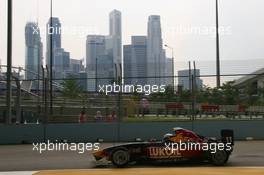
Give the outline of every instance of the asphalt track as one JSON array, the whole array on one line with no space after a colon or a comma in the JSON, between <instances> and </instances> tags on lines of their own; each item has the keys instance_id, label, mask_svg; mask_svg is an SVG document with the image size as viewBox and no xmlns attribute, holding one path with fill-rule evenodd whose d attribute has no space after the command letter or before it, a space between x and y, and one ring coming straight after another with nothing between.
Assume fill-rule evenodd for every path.
<instances>
[{"instance_id":1,"label":"asphalt track","mask_svg":"<svg viewBox=\"0 0 264 175\"><path fill-rule=\"evenodd\" d=\"M176 172L180 174L184 174L188 175L188 172L195 172L196 175L205 174L209 173L201 173L211 171L210 175L218 174L216 175L229 174L225 171L229 171L236 174L264 174L264 141L240 141L235 143L234 151L229 160L228 164L224 167L219 168L206 164L190 164L186 163L182 164L164 165L155 165L151 164L141 165L133 165L126 169L113 169L112 165L106 162L102 162L96 163L93 158L90 152L79 154L77 152L67 151L63 151L57 152L53 151L40 154L37 152L32 151L33 145L4 145L0 146L0 171L34 171L45 170L37 173L39 175L54 174L58 175L63 174L67 175L68 174L102 174L126 174L138 172L139 175L150 174L154 170L156 174L164 174L168 175ZM102 148L113 144L101 144ZM65 170L63 171L44 171L46 170ZM88 170L76 170L78 169L90 169Z\"/></svg>"}]
</instances>

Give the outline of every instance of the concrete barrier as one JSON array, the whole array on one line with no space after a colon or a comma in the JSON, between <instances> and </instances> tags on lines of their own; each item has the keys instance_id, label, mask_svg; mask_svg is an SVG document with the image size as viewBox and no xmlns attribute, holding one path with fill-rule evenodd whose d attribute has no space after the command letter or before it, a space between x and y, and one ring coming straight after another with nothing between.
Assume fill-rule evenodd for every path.
<instances>
[{"instance_id":1,"label":"concrete barrier","mask_svg":"<svg viewBox=\"0 0 264 175\"><path fill-rule=\"evenodd\" d=\"M0 144L18 144L25 143L40 142L44 141L44 130L43 125L29 124L25 125L0 125Z\"/></svg>"},{"instance_id":2,"label":"concrete barrier","mask_svg":"<svg viewBox=\"0 0 264 175\"><path fill-rule=\"evenodd\" d=\"M94 142L98 139L102 139L106 142L121 141L125 142L129 141L133 141L137 138L141 138L143 140L156 139L160 140L165 133L172 132L172 127L181 127L192 130L202 135L212 137L216 137L220 138L220 129L234 129L235 140L245 140L248 136L259 140L264 138L264 120L238 121L194 121L193 123L189 121L175 122L140 122L118 123L98 123L76 124L49 124L45 126L41 124L11 125L0 125L0 144L16 144L37 142L41 142L48 139L52 141L59 141L66 140L69 142Z\"/></svg>"}]
</instances>

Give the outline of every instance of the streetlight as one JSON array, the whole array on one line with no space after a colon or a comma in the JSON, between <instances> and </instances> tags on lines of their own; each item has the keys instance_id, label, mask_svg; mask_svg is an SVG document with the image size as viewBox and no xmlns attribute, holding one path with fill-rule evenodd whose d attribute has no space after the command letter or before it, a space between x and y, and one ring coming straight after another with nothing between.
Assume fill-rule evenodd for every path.
<instances>
[{"instance_id":1,"label":"streetlight","mask_svg":"<svg viewBox=\"0 0 264 175\"><path fill-rule=\"evenodd\" d=\"M174 75L174 51L173 47L170 46L166 44L164 46L171 50L172 54L172 75L173 77L172 78L173 92L175 92L175 88L174 79L175 78Z\"/></svg>"}]
</instances>

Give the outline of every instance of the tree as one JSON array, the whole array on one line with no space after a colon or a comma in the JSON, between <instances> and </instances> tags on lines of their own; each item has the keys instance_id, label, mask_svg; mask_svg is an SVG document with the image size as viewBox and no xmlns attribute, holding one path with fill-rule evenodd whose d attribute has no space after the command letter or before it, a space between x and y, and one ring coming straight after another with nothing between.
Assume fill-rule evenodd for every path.
<instances>
[{"instance_id":1,"label":"tree","mask_svg":"<svg viewBox=\"0 0 264 175\"><path fill-rule=\"evenodd\" d=\"M69 98L75 99L81 97L82 89L76 80L75 77L71 76L70 77L62 82L63 89L62 93L64 97Z\"/></svg>"},{"instance_id":2,"label":"tree","mask_svg":"<svg viewBox=\"0 0 264 175\"><path fill-rule=\"evenodd\" d=\"M230 105L234 105L240 103L239 94L239 90L231 84L233 84L233 82L231 81L229 82L227 82L222 85L221 90L222 88L223 98L224 104Z\"/></svg>"}]
</instances>

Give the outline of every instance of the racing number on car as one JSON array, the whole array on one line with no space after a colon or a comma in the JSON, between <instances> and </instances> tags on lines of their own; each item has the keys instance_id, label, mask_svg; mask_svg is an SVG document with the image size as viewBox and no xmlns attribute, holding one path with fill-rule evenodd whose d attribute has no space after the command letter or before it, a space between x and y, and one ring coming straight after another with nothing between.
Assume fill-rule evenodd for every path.
<instances>
[{"instance_id":1,"label":"racing number on car","mask_svg":"<svg viewBox=\"0 0 264 175\"><path fill-rule=\"evenodd\" d=\"M181 157L181 153L177 150L172 150L160 147L149 147L148 149L147 147L148 154L150 158L176 158Z\"/></svg>"},{"instance_id":2,"label":"racing number on car","mask_svg":"<svg viewBox=\"0 0 264 175\"><path fill-rule=\"evenodd\" d=\"M231 137L227 137L225 138L227 143L232 143L233 138Z\"/></svg>"}]
</instances>

